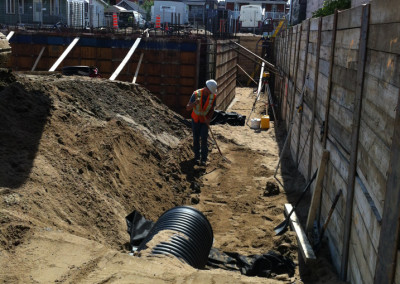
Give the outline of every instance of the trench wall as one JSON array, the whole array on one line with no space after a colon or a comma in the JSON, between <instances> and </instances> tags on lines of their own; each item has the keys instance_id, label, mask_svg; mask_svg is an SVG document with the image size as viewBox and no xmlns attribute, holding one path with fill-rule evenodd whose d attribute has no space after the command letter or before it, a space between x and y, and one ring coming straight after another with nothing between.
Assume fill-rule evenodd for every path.
<instances>
[{"instance_id":1,"label":"trench wall","mask_svg":"<svg viewBox=\"0 0 400 284\"><path fill-rule=\"evenodd\" d=\"M355 283L392 283L393 279L399 283L398 243L399 213L399 133L400 47L400 17L394 13L396 1L387 0L356 7L326 17L306 20L280 34L275 43L276 65L284 75L276 80L276 94L279 98L281 115L287 128L293 123L289 138L291 155L301 173L309 180L319 166L323 150L329 151L330 157L324 177L318 222L321 227L326 219L334 198L340 189L343 193L334 211L326 232L333 263L342 279ZM303 99L302 112L297 111Z\"/></svg>"},{"instance_id":2,"label":"trench wall","mask_svg":"<svg viewBox=\"0 0 400 284\"><path fill-rule=\"evenodd\" d=\"M256 59L245 51L239 50L242 52L238 54L238 60L237 64L249 75L253 78L258 78L260 73L260 69L261 65L256 63L251 59ZM252 52L262 57L262 42L260 36L239 36L239 43L246 48ZM242 70L238 67L237 75L237 79L239 82L239 86L256 86Z\"/></svg>"},{"instance_id":3,"label":"trench wall","mask_svg":"<svg viewBox=\"0 0 400 284\"><path fill-rule=\"evenodd\" d=\"M235 96L235 90L231 83L236 81L236 55L232 52L230 47L225 41L211 40L204 37L200 38L183 38L147 37L142 39L133 55L115 80L132 82L142 53L143 55L136 82L145 87L159 98L168 106L175 111L186 117L191 114L184 109L193 91L204 86L205 81L214 77L219 84L219 93L217 99L217 108L224 110L228 106ZM137 37L133 36L103 35L88 35L80 35L80 40L55 71L61 71L62 67L81 65L98 67L102 78L109 78L123 60ZM30 71L34 65L42 49L44 50L37 64L35 71L48 71L72 41L76 35L50 34L33 34L16 32L10 41L12 53L8 66L16 71Z\"/></svg>"}]
</instances>

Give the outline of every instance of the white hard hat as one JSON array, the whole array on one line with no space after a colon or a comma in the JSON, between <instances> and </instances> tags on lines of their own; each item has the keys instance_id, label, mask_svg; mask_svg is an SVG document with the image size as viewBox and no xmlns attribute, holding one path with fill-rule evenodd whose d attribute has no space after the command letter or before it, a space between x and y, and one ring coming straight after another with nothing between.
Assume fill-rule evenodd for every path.
<instances>
[{"instance_id":1,"label":"white hard hat","mask_svg":"<svg viewBox=\"0 0 400 284\"><path fill-rule=\"evenodd\" d=\"M207 82L206 80L206 85L209 90L210 90L212 94L216 94L217 92L217 82L214 80L208 80Z\"/></svg>"}]
</instances>

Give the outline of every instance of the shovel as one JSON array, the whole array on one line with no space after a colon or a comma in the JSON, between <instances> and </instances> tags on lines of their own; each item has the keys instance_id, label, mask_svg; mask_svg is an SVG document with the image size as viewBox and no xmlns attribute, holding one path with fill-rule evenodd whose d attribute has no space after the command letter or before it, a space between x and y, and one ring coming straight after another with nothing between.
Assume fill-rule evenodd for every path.
<instances>
[{"instance_id":1,"label":"shovel","mask_svg":"<svg viewBox=\"0 0 400 284\"><path fill-rule=\"evenodd\" d=\"M303 197L310 187L313 181L316 177L318 170L319 169L317 169L309 182L303 191L301 195L297 201L295 205L290 212L284 221L274 228L276 235L279 235L285 232L289 223L290 217L300 202Z\"/></svg>"},{"instance_id":2,"label":"shovel","mask_svg":"<svg viewBox=\"0 0 400 284\"><path fill-rule=\"evenodd\" d=\"M209 124L208 127L210 131L212 138L213 139L218 150L220 154L223 159L224 160L229 163L231 163L231 161L224 156L221 151L217 143L217 140L216 140Z\"/></svg>"}]
</instances>

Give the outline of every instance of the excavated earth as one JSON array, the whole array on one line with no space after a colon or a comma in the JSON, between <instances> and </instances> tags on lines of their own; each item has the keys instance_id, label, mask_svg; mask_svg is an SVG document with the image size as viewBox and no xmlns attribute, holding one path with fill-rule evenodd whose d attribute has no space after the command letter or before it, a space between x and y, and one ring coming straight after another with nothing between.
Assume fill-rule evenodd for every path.
<instances>
[{"instance_id":1,"label":"excavated earth","mask_svg":"<svg viewBox=\"0 0 400 284\"><path fill-rule=\"evenodd\" d=\"M245 283L317 283L338 282L326 257L322 255L313 269L303 269L294 232L289 231L281 236L275 236L273 228L284 220L284 203L295 201L306 182L291 164L290 158L286 158L278 175L283 184L277 183L273 176L284 134L273 126L267 131L255 131L246 126L216 125L212 128L221 150L229 161L221 157L211 138L210 164L205 168L195 166L193 162L191 131L187 121L163 105L156 97L140 86L127 83L81 77L68 77L55 73L14 73L1 68L0 75L0 264L0 283ZM135 209L149 220L155 221L164 211L179 205L190 205L202 211L211 223L214 233L214 247L227 252L236 252L244 255L261 254L273 250L293 259L297 265L295 275L275 275L271 278L247 277L235 272L218 269L197 270L175 258L165 257L136 257L129 255L130 249L125 217ZM237 88L237 98L230 109L245 115L249 113L255 98L251 88ZM265 100L259 100L254 115L265 111ZM305 207L297 213L304 219L307 211Z\"/></svg>"}]
</instances>

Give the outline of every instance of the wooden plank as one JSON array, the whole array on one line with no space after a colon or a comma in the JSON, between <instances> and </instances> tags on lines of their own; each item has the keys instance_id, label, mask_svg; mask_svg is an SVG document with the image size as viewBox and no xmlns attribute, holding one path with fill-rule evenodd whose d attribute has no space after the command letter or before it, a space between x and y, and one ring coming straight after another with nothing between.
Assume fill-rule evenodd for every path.
<instances>
[{"instance_id":1,"label":"wooden plank","mask_svg":"<svg viewBox=\"0 0 400 284\"><path fill-rule=\"evenodd\" d=\"M330 61L333 48L334 47L330 46L321 45L320 50L320 58L327 61Z\"/></svg>"},{"instance_id":2,"label":"wooden plank","mask_svg":"<svg viewBox=\"0 0 400 284\"><path fill-rule=\"evenodd\" d=\"M313 99L312 109L311 134L310 143L309 156L308 163L307 176L309 180L311 176L312 164L313 155L314 141L314 137L316 113L317 101L317 93L319 76L320 57L319 53L320 53L321 42L322 18L319 18L318 23L318 31L317 50L315 59L316 61L315 66L318 66L318 68L315 68L314 73ZM308 221L307 219L307 223L308 225Z\"/></svg>"},{"instance_id":3,"label":"wooden plank","mask_svg":"<svg viewBox=\"0 0 400 284\"><path fill-rule=\"evenodd\" d=\"M373 50L382 51L399 55L400 53L400 41L399 39L400 23L392 23L388 24L376 25L371 25L368 40L368 48Z\"/></svg>"},{"instance_id":4,"label":"wooden plank","mask_svg":"<svg viewBox=\"0 0 400 284\"><path fill-rule=\"evenodd\" d=\"M356 70L357 66L357 60L358 50L341 48L342 47L337 47L335 51L335 65L343 67L347 69Z\"/></svg>"},{"instance_id":5,"label":"wooden plank","mask_svg":"<svg viewBox=\"0 0 400 284\"><path fill-rule=\"evenodd\" d=\"M355 92L349 91L341 86L336 84L333 84L332 89L331 100L337 103L338 106L352 112L354 111L354 104ZM336 118L340 119L340 116ZM344 125L349 125L345 123ZM350 123L351 125L351 120Z\"/></svg>"},{"instance_id":6,"label":"wooden plank","mask_svg":"<svg viewBox=\"0 0 400 284\"><path fill-rule=\"evenodd\" d=\"M379 214L383 214L384 201L384 197L386 193L386 175L382 175L382 174L376 166L374 161L373 161L368 153L361 144L359 145L358 154L360 162L358 166L358 170L360 178L362 178L363 182L368 185L368 187L375 189L371 192L371 196L375 203L378 210Z\"/></svg>"},{"instance_id":7,"label":"wooden plank","mask_svg":"<svg viewBox=\"0 0 400 284\"><path fill-rule=\"evenodd\" d=\"M376 252L379 245L380 225L382 218L377 209L369 193L372 190L368 190L362 181L358 176L355 184L355 201L358 209L362 218L371 240L373 246Z\"/></svg>"},{"instance_id":8,"label":"wooden plank","mask_svg":"<svg viewBox=\"0 0 400 284\"><path fill-rule=\"evenodd\" d=\"M358 50L359 48L359 43L360 37L359 39L360 32L360 28L351 28L353 29L339 30L337 31L335 48L336 47L340 47L346 49L351 49Z\"/></svg>"},{"instance_id":9,"label":"wooden plank","mask_svg":"<svg viewBox=\"0 0 400 284\"><path fill-rule=\"evenodd\" d=\"M312 231L313 225L314 222L317 214L317 210L320 206L321 202L321 199L322 187L327 165L329 158L329 151L325 150L324 149L322 156L316 180L315 187L313 192L310 206L307 219L306 226L305 230L307 233Z\"/></svg>"},{"instance_id":10,"label":"wooden plank","mask_svg":"<svg viewBox=\"0 0 400 284\"><path fill-rule=\"evenodd\" d=\"M349 265L349 271L347 277L349 279L350 283L363 283L362 280L361 272L358 266L356 255L356 252L355 252L353 247L352 246L349 256L349 260L350 258Z\"/></svg>"},{"instance_id":11,"label":"wooden plank","mask_svg":"<svg viewBox=\"0 0 400 284\"><path fill-rule=\"evenodd\" d=\"M322 31L321 29L321 46L328 46L328 47L332 45L332 31Z\"/></svg>"},{"instance_id":12,"label":"wooden plank","mask_svg":"<svg viewBox=\"0 0 400 284\"><path fill-rule=\"evenodd\" d=\"M334 14L328 16L322 17L322 31L332 30L336 29L336 25L335 20L336 22L335 17L337 20L337 16ZM337 12L336 14L337 15Z\"/></svg>"},{"instance_id":13,"label":"wooden plank","mask_svg":"<svg viewBox=\"0 0 400 284\"><path fill-rule=\"evenodd\" d=\"M333 75L331 81L332 82L337 84L350 91L356 92L357 72L356 70L355 70L344 68L340 66L334 64L333 69Z\"/></svg>"},{"instance_id":14,"label":"wooden plank","mask_svg":"<svg viewBox=\"0 0 400 284\"><path fill-rule=\"evenodd\" d=\"M363 275L368 273L373 276L376 264L377 256L377 252L375 247L374 247L360 212L357 206L354 206L353 214L352 219L352 226L353 230L352 234L356 235L359 240L359 244L361 249L360 254L357 256L364 261L366 265L366 267L362 269ZM351 240L351 246L354 246L354 242ZM363 282L364 283L373 283L371 281Z\"/></svg>"},{"instance_id":15,"label":"wooden plank","mask_svg":"<svg viewBox=\"0 0 400 284\"><path fill-rule=\"evenodd\" d=\"M294 120L293 119L294 114L295 110L294 110L296 94L297 83L298 69L299 64L300 44L300 39L302 31L302 27L300 24L300 31L296 33L296 42L297 46L295 52L296 50L297 54L295 60L294 69L295 67L294 74L294 85L292 95L293 99L292 100L290 116L290 121Z\"/></svg>"},{"instance_id":16,"label":"wooden plank","mask_svg":"<svg viewBox=\"0 0 400 284\"><path fill-rule=\"evenodd\" d=\"M371 13L371 24L380 24L389 23L400 22L400 15L398 12L398 4L399 4L398 0L386 0L384 1L372 1L371 4L371 9L374 13Z\"/></svg>"},{"instance_id":17,"label":"wooden plank","mask_svg":"<svg viewBox=\"0 0 400 284\"><path fill-rule=\"evenodd\" d=\"M290 224L291 228L295 231L299 247L304 260L305 260L306 264L311 264L315 262L316 261L316 257L314 253L313 249L310 243L309 242L307 237L301 226L300 222L296 214L296 212L292 212L294 213L290 216ZM286 203L284 207L285 207L285 214L287 215L291 212L293 208L291 204L287 203Z\"/></svg>"},{"instance_id":18,"label":"wooden plank","mask_svg":"<svg viewBox=\"0 0 400 284\"><path fill-rule=\"evenodd\" d=\"M368 155L373 163L376 167L376 171L380 173L384 177L386 177L389 168L390 156L390 148L374 133L374 129L369 127L362 119L360 127L360 132L359 143L365 151L365 153L362 153ZM361 164L367 161L363 161L362 157L359 157ZM372 169L367 175L369 176L373 174ZM379 188L376 188L375 191L379 191ZM385 182L382 187L385 188ZM394 129L392 128L392 134ZM386 178L383 179L386 180Z\"/></svg>"},{"instance_id":19,"label":"wooden plank","mask_svg":"<svg viewBox=\"0 0 400 284\"><path fill-rule=\"evenodd\" d=\"M351 259L353 263L355 260L355 265L353 265L351 269L353 274L358 276L357 277L362 282L353 282L356 283L372 283L373 279L373 273L368 266L367 260L370 258L365 256L365 252L362 241L359 236L356 232L352 232L351 236L352 248L350 251L350 253L354 254ZM356 217L353 225L358 225L355 223L359 220Z\"/></svg>"},{"instance_id":20,"label":"wooden plank","mask_svg":"<svg viewBox=\"0 0 400 284\"><path fill-rule=\"evenodd\" d=\"M361 26L362 6L357 7L345 10L340 12L338 16L338 29L342 30L343 29L350 29L355 27L359 27Z\"/></svg>"},{"instance_id":21,"label":"wooden plank","mask_svg":"<svg viewBox=\"0 0 400 284\"><path fill-rule=\"evenodd\" d=\"M348 257L350 242L351 229L352 225L354 188L357 164L357 154L361 114L361 106L364 83L364 74L366 58L367 41L368 35L370 5L363 6L362 19L360 38L360 45L358 61L356 93L353 121L353 128L351 140L351 148L349 170L347 186L346 208L345 223L345 228L343 240L343 248L341 274L342 280L345 280L347 276L348 262Z\"/></svg>"},{"instance_id":22,"label":"wooden plank","mask_svg":"<svg viewBox=\"0 0 400 284\"><path fill-rule=\"evenodd\" d=\"M300 102L302 108L303 108L304 96L306 91L305 88L305 83L307 75L307 66L305 63L307 62L308 50L308 44L307 44L304 52L305 52L304 68L302 81L303 91L303 95ZM297 139L297 143L296 156L295 160L297 165L299 164L299 160L300 142L300 135L302 131L303 114L304 110L300 112L299 123L299 129ZM306 36L306 44L309 41L310 29L310 22L308 21L309 22L304 21L303 23L307 23L308 24Z\"/></svg>"},{"instance_id":23,"label":"wooden plank","mask_svg":"<svg viewBox=\"0 0 400 284\"><path fill-rule=\"evenodd\" d=\"M368 50L366 68L365 72L373 76L383 85L387 84L387 83L392 85L398 88L400 87L400 76L397 75L400 73L400 58L398 55L389 53L372 50Z\"/></svg>"},{"instance_id":24,"label":"wooden plank","mask_svg":"<svg viewBox=\"0 0 400 284\"><path fill-rule=\"evenodd\" d=\"M338 13L336 9L335 11L333 21L333 25L332 38L331 43L332 41L333 45L331 49L330 62L330 69L328 81L328 86L326 103L325 108L325 120L324 118L325 124L323 138L323 147L326 148L326 141L327 139L328 127L329 111L330 105L331 89L333 72L334 54L336 39L336 35L337 21Z\"/></svg>"},{"instance_id":25,"label":"wooden plank","mask_svg":"<svg viewBox=\"0 0 400 284\"><path fill-rule=\"evenodd\" d=\"M366 98L363 102L363 112L362 114L364 118L362 119L368 127L373 130L374 135L374 139L377 135L376 139L383 143L388 149L392 142L392 136L393 130L395 126L395 120L391 117L391 113L395 112L394 108L388 113L386 113L375 104Z\"/></svg>"}]
</instances>

